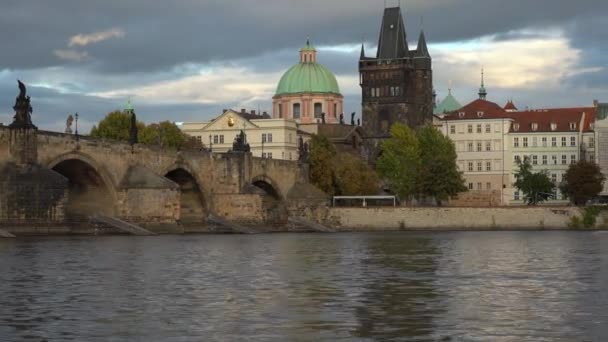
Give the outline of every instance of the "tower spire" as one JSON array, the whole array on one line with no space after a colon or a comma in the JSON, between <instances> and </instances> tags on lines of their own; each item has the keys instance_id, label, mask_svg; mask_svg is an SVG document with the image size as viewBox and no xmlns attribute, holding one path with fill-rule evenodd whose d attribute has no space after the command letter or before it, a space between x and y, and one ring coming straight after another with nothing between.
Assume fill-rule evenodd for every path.
<instances>
[{"instance_id":1,"label":"tower spire","mask_svg":"<svg viewBox=\"0 0 608 342\"><path fill-rule=\"evenodd\" d=\"M364 59L365 58L365 54L364 43L362 43L361 46L360 59Z\"/></svg>"},{"instance_id":2,"label":"tower spire","mask_svg":"<svg viewBox=\"0 0 608 342\"><path fill-rule=\"evenodd\" d=\"M424 31L422 30L421 30L418 41L418 47L417 45L416 55L417 57L421 57L430 58L430 54L429 54L425 37Z\"/></svg>"},{"instance_id":3,"label":"tower spire","mask_svg":"<svg viewBox=\"0 0 608 342\"><path fill-rule=\"evenodd\" d=\"M481 87L480 87L478 95L479 95L479 99L486 100L487 96L487 92L485 87L484 76L484 70L482 67L481 72Z\"/></svg>"}]
</instances>

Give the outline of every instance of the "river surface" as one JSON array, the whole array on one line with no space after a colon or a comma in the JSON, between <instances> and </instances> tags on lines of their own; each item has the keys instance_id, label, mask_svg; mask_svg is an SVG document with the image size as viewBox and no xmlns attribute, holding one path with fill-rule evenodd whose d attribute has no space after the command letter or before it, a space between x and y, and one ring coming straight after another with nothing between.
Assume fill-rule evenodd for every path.
<instances>
[{"instance_id":1,"label":"river surface","mask_svg":"<svg viewBox=\"0 0 608 342\"><path fill-rule=\"evenodd\" d=\"M133 237L122 236L92 237L26 238L0 240L0 341L374 341L608 341L608 233L572 232L455 232L451 233L405 233L222 235Z\"/></svg>"}]
</instances>

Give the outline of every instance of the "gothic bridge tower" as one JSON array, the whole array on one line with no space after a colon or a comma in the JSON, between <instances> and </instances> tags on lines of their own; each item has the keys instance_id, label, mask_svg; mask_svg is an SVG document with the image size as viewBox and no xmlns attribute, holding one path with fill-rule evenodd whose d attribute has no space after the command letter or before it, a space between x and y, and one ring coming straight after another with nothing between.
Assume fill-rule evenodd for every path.
<instances>
[{"instance_id":1,"label":"gothic bridge tower","mask_svg":"<svg viewBox=\"0 0 608 342\"><path fill-rule=\"evenodd\" d=\"M433 105L432 60L427 48L424 32L420 33L416 50L409 50L402 14L400 7L385 8L379 37L377 53L375 57L366 57L363 45L359 62L360 84L362 91L362 115L363 127L371 142L376 146L382 140L389 136L390 127L397 122L401 122L415 128L432 121Z\"/></svg>"}]
</instances>

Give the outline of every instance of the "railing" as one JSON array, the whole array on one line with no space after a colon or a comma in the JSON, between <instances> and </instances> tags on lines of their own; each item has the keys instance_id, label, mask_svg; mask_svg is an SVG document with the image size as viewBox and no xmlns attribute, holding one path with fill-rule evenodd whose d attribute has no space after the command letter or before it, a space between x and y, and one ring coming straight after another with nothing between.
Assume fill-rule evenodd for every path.
<instances>
[{"instance_id":1,"label":"railing","mask_svg":"<svg viewBox=\"0 0 608 342\"><path fill-rule=\"evenodd\" d=\"M371 200L374 202L389 201L391 202L393 207L397 206L397 201L396 196L334 196L332 200L332 205L335 207L341 201L347 200L352 201L361 201L361 207L368 207L368 201Z\"/></svg>"}]
</instances>

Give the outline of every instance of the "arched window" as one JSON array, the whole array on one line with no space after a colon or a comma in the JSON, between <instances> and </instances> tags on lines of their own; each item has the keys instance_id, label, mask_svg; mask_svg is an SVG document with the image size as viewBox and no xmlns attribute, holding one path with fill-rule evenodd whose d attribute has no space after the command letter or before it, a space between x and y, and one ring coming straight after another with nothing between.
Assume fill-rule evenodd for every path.
<instances>
[{"instance_id":1,"label":"arched window","mask_svg":"<svg viewBox=\"0 0 608 342\"><path fill-rule=\"evenodd\" d=\"M300 117L300 111L301 107L300 103L294 103L293 106L293 119L299 119Z\"/></svg>"},{"instance_id":2,"label":"arched window","mask_svg":"<svg viewBox=\"0 0 608 342\"><path fill-rule=\"evenodd\" d=\"M321 118L322 110L322 103L317 103L319 102L315 103L314 104L314 117L317 118Z\"/></svg>"},{"instance_id":3,"label":"arched window","mask_svg":"<svg viewBox=\"0 0 608 342\"><path fill-rule=\"evenodd\" d=\"M283 118L282 108L282 104L280 102L278 105L278 110L279 118Z\"/></svg>"}]
</instances>

